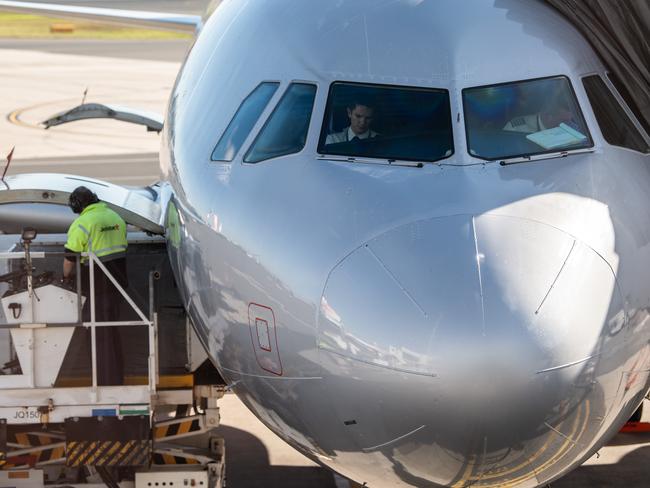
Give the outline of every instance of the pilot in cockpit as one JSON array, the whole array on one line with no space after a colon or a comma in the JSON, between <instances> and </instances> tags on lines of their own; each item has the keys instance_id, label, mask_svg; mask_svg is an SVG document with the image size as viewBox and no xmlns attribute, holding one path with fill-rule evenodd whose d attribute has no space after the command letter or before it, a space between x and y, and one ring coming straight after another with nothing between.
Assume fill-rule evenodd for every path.
<instances>
[{"instance_id":1,"label":"pilot in cockpit","mask_svg":"<svg viewBox=\"0 0 650 488\"><path fill-rule=\"evenodd\" d=\"M371 101L360 98L355 98L347 107L347 114L349 121L349 125L339 132L335 132L327 135L325 144L331 144L373 138L378 135L375 131L371 130L375 110Z\"/></svg>"},{"instance_id":2,"label":"pilot in cockpit","mask_svg":"<svg viewBox=\"0 0 650 488\"><path fill-rule=\"evenodd\" d=\"M515 117L508 121L503 127L504 131L518 132L528 134L537 132L556 127L563 123L573 127L577 128L574 117L574 113L569 107L568 103L561 97L557 96L552 98L550 102L546 103L538 112Z\"/></svg>"}]
</instances>

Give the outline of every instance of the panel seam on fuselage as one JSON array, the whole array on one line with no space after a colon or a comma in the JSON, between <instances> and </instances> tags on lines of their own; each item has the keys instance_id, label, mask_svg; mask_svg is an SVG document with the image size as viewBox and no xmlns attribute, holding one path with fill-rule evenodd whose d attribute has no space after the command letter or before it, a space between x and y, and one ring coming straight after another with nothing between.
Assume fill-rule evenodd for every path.
<instances>
[{"instance_id":1,"label":"panel seam on fuselage","mask_svg":"<svg viewBox=\"0 0 650 488\"><path fill-rule=\"evenodd\" d=\"M576 244L576 240L574 238L571 248L568 253L561 267L552 283L546 293L538 307L535 311L535 315L537 315L548 297L551 291L554 287L561 274L567 263L574 249Z\"/></svg>"},{"instance_id":2,"label":"panel seam on fuselage","mask_svg":"<svg viewBox=\"0 0 650 488\"><path fill-rule=\"evenodd\" d=\"M474 240L476 261L478 274L479 290L481 302L482 322L482 333L485 338L486 334L486 328L485 313L484 298L482 282L481 266L481 262L478 245L478 239L476 229L475 220L475 216L472 215L472 229Z\"/></svg>"},{"instance_id":3,"label":"panel seam on fuselage","mask_svg":"<svg viewBox=\"0 0 650 488\"><path fill-rule=\"evenodd\" d=\"M434 373L422 372L389 366L390 365L384 365L372 362L371 361L352 357L337 351L323 344L319 344L317 349L326 351L339 356L343 358L384 369L389 369L401 373L410 374L435 378L438 378L438 374Z\"/></svg>"},{"instance_id":4,"label":"panel seam on fuselage","mask_svg":"<svg viewBox=\"0 0 650 488\"><path fill-rule=\"evenodd\" d=\"M582 359L561 365L556 366L537 371L536 374L539 374L558 370L577 365L587 361L600 355L600 353L594 354Z\"/></svg>"},{"instance_id":5,"label":"panel seam on fuselage","mask_svg":"<svg viewBox=\"0 0 650 488\"><path fill-rule=\"evenodd\" d=\"M308 377L290 377L273 375L263 375L243 372L221 366L223 370L234 373L239 375L253 377L266 379L283 380L321 380L324 378L320 376Z\"/></svg>"},{"instance_id":6,"label":"panel seam on fuselage","mask_svg":"<svg viewBox=\"0 0 650 488\"><path fill-rule=\"evenodd\" d=\"M405 438L421 430L427 426L422 424L421 426L403 435L381 444L374 446L366 448L361 449L365 452L369 452L386 446L396 442Z\"/></svg>"},{"instance_id":7,"label":"panel seam on fuselage","mask_svg":"<svg viewBox=\"0 0 650 488\"><path fill-rule=\"evenodd\" d=\"M412 295L409 292L405 287L390 270L371 248L369 244L365 244L365 248L381 267L395 283L406 296L418 309L422 313L425 318L428 318L428 314Z\"/></svg>"}]
</instances>

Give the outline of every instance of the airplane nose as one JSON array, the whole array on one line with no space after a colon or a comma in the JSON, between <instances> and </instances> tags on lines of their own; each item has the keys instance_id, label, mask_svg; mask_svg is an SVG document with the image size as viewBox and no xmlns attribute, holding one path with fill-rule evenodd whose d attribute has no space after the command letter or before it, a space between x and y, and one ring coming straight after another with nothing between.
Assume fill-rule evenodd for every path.
<instances>
[{"instance_id":1,"label":"airplane nose","mask_svg":"<svg viewBox=\"0 0 650 488\"><path fill-rule=\"evenodd\" d=\"M559 422L583 407L586 387L604 335L617 333L623 325L623 306L610 265L594 250L559 229L531 220L489 215L477 216L460 215L419 221L394 228L363 244L331 270L320 301L319 346L328 396L334 399L332 407L347 432L350 446L339 445L341 454L349 448L399 458L405 472L395 477L396 487L411 475L443 485L452 484L471 463L473 471L506 469L516 451L521 454L551 436L567 436Z\"/></svg>"}]
</instances>

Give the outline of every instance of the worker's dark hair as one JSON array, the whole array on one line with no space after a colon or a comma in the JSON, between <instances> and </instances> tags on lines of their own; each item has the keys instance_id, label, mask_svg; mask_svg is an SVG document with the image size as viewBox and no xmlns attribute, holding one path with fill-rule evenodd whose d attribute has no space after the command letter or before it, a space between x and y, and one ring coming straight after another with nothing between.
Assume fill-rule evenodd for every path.
<instances>
[{"instance_id":1,"label":"worker's dark hair","mask_svg":"<svg viewBox=\"0 0 650 488\"><path fill-rule=\"evenodd\" d=\"M69 205L73 212L79 215L88 205L99 202L99 200L96 194L87 188L83 186L79 186L70 194L69 201Z\"/></svg>"},{"instance_id":2,"label":"worker's dark hair","mask_svg":"<svg viewBox=\"0 0 650 488\"><path fill-rule=\"evenodd\" d=\"M373 99L369 96L362 94L352 97L346 107L352 112L357 106L364 106L374 110L375 104Z\"/></svg>"}]
</instances>

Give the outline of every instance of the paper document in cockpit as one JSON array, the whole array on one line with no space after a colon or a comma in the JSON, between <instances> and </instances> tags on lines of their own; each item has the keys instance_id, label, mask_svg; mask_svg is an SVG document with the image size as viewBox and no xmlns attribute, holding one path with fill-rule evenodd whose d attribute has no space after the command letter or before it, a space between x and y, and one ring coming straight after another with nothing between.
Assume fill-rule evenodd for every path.
<instances>
[{"instance_id":1,"label":"paper document in cockpit","mask_svg":"<svg viewBox=\"0 0 650 488\"><path fill-rule=\"evenodd\" d=\"M575 129L564 123L561 123L560 125L554 128L548 129L526 135L528 136L525 137L545 149L553 149L561 147L570 146L581 143L587 139L587 136Z\"/></svg>"}]
</instances>

